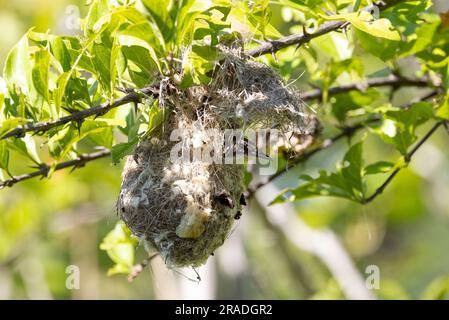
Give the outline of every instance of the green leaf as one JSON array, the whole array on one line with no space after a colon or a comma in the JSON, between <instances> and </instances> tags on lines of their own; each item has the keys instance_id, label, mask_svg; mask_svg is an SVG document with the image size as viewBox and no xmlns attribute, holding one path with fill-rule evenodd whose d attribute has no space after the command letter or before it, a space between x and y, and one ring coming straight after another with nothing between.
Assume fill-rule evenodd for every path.
<instances>
[{"instance_id":1,"label":"green leaf","mask_svg":"<svg viewBox=\"0 0 449 320\"><path fill-rule=\"evenodd\" d=\"M421 299L428 300L448 300L449 298L449 277L443 277L435 280L431 282L431 283L426 289L422 295Z\"/></svg>"},{"instance_id":2,"label":"green leaf","mask_svg":"<svg viewBox=\"0 0 449 320\"><path fill-rule=\"evenodd\" d=\"M102 146L108 149L111 149L113 144L113 128L111 127L106 127L100 130L91 132L89 135L89 139L90 139L97 145Z\"/></svg>"},{"instance_id":3,"label":"green leaf","mask_svg":"<svg viewBox=\"0 0 449 320\"><path fill-rule=\"evenodd\" d=\"M133 37L141 40L145 42L152 55L153 60L158 64L160 59L166 58L166 49L164 41L157 28L136 9L130 7L126 8L116 9L111 15L116 15L121 18L125 18L129 22L129 26L123 30L118 30L116 34L120 35Z\"/></svg>"},{"instance_id":4,"label":"green leaf","mask_svg":"<svg viewBox=\"0 0 449 320\"><path fill-rule=\"evenodd\" d=\"M176 28L175 41L179 48L191 46L195 30L206 25L209 27L209 33L211 36L211 44L215 45L219 31L228 26L225 22L229 13L230 8L229 4L222 0L215 0L210 2L206 1L184 0L178 10L175 21L178 27ZM219 18L215 17L222 16Z\"/></svg>"},{"instance_id":5,"label":"green leaf","mask_svg":"<svg viewBox=\"0 0 449 320\"><path fill-rule=\"evenodd\" d=\"M321 15L321 17L327 20L342 20L346 21L350 23L356 28L360 30L373 36L383 38L394 41L400 41L401 39L400 35L398 31L394 30L390 20L385 18L375 19L369 12L365 11L350 13L334 15L331 16Z\"/></svg>"},{"instance_id":6,"label":"green leaf","mask_svg":"<svg viewBox=\"0 0 449 320\"><path fill-rule=\"evenodd\" d=\"M236 2L232 7L230 15L234 20L240 21L246 25L254 35L261 37L264 39L271 38L278 38L283 36L274 26L270 24L271 15L271 11L269 7L269 0L256 0L250 6L246 1Z\"/></svg>"},{"instance_id":7,"label":"green leaf","mask_svg":"<svg viewBox=\"0 0 449 320\"><path fill-rule=\"evenodd\" d=\"M364 163L362 154L363 150L363 141L352 146L345 155L341 166L339 169L339 173L343 178L347 189L352 195L354 200L358 200L362 199L364 194L363 169L363 165Z\"/></svg>"},{"instance_id":8,"label":"green leaf","mask_svg":"<svg viewBox=\"0 0 449 320\"><path fill-rule=\"evenodd\" d=\"M88 14L85 20L85 24L84 28L86 37L90 37L93 34L97 32L103 25L97 25L98 21L107 14L109 13L109 9L108 0L95 0L90 7Z\"/></svg>"},{"instance_id":9,"label":"green leaf","mask_svg":"<svg viewBox=\"0 0 449 320\"><path fill-rule=\"evenodd\" d=\"M123 222L118 222L113 230L108 233L100 245L100 249L106 251L108 255L115 264L115 266L108 271L108 275L118 274L119 273L126 274L130 273L134 264L135 256L135 248L137 244L137 240L133 238L130 231Z\"/></svg>"},{"instance_id":10,"label":"green leaf","mask_svg":"<svg viewBox=\"0 0 449 320\"><path fill-rule=\"evenodd\" d=\"M407 40L407 45L403 44L401 48L401 56L406 56L414 54L426 50L431 46L434 41L434 36L437 31L441 21L427 21L429 19L426 19L426 23L424 23L421 25L417 26L415 31L409 36Z\"/></svg>"},{"instance_id":11,"label":"green leaf","mask_svg":"<svg viewBox=\"0 0 449 320\"><path fill-rule=\"evenodd\" d=\"M179 10L179 6L177 1L169 0L162 0L158 1L148 0L142 0L142 2L156 24L164 38L166 42L170 42L173 38L176 28L174 28L174 23L173 16L176 16ZM183 4L187 1L179 1L179 3Z\"/></svg>"},{"instance_id":12,"label":"green leaf","mask_svg":"<svg viewBox=\"0 0 449 320\"><path fill-rule=\"evenodd\" d=\"M344 122L347 118L351 116L351 111L361 109L365 109L373 103L381 99L381 95L378 90L371 88L363 92L357 91L351 91L347 93L343 93L335 95L329 100L332 102L332 113L340 122ZM364 113L366 111L360 110ZM359 115L359 113L356 114Z\"/></svg>"},{"instance_id":13,"label":"green leaf","mask_svg":"<svg viewBox=\"0 0 449 320\"><path fill-rule=\"evenodd\" d=\"M108 14L109 19L106 20L105 23L101 23L99 28L96 27L98 20L92 28L92 30L88 29L86 31L89 37L85 44L80 48L76 52L74 60L70 69L60 75L57 81L57 88L54 92L54 104L58 114L63 101L63 97L65 96L68 83L76 69L80 65L85 65L90 63L91 59L88 59L86 53L95 42L108 27L108 22L112 22ZM93 20L97 19L101 16L104 18L103 14L108 1L106 0L98 0L92 5L89 15L93 14L92 17L88 18L86 23L88 27L93 23ZM111 63L109 59L107 63ZM90 71L90 67L86 70ZM86 60L90 61L86 62Z\"/></svg>"},{"instance_id":14,"label":"green leaf","mask_svg":"<svg viewBox=\"0 0 449 320\"><path fill-rule=\"evenodd\" d=\"M307 182L294 189L286 189L273 200L272 204L281 203L287 201L296 201L315 196L333 196L348 199L359 203L364 198L365 192L363 161L362 155L363 143L361 142L354 145L347 151L341 164L337 165L337 173L329 173L325 171L320 171L319 176L314 179L308 176L304 177Z\"/></svg>"},{"instance_id":15,"label":"green leaf","mask_svg":"<svg viewBox=\"0 0 449 320\"><path fill-rule=\"evenodd\" d=\"M91 52L93 56L91 60L94 67L100 83L106 92L108 92L112 99L112 93L114 92L117 75L117 63L118 55L120 48L116 42L114 41L109 45L106 40L99 43L94 43Z\"/></svg>"},{"instance_id":16,"label":"green leaf","mask_svg":"<svg viewBox=\"0 0 449 320\"><path fill-rule=\"evenodd\" d=\"M406 109L406 110L395 108L378 109L384 113L383 121L377 125L372 125L373 131L377 134L387 143L394 145L397 150L403 155L407 154L409 148L417 139L415 132L417 127L421 125L433 117L433 108L431 103L423 102L413 104L410 108Z\"/></svg>"},{"instance_id":17,"label":"green leaf","mask_svg":"<svg viewBox=\"0 0 449 320\"><path fill-rule=\"evenodd\" d=\"M50 102L49 89L49 82L50 62L51 56L48 50L42 49L34 53L34 65L32 71L32 78L34 87L38 94L49 103Z\"/></svg>"},{"instance_id":18,"label":"green leaf","mask_svg":"<svg viewBox=\"0 0 449 320\"><path fill-rule=\"evenodd\" d=\"M59 131L48 140L49 151L53 158L58 160L66 156L70 151L74 149L76 143L81 140L87 137L91 137L94 141L98 142L107 147L112 146L112 132L107 130L110 126L106 121L94 120L86 120L82 123L79 133L77 128L72 124ZM105 135L104 137L100 137L101 134Z\"/></svg>"},{"instance_id":19,"label":"green leaf","mask_svg":"<svg viewBox=\"0 0 449 320\"><path fill-rule=\"evenodd\" d=\"M14 139L11 144L11 147L30 159L36 164L40 164L42 163L36 149L36 146L35 141L31 136L27 135L22 139Z\"/></svg>"},{"instance_id":20,"label":"green leaf","mask_svg":"<svg viewBox=\"0 0 449 320\"><path fill-rule=\"evenodd\" d=\"M59 112L61 106L63 101L63 97L65 96L67 85L71 77L72 73L72 71L68 71L70 72L65 72L59 76L56 83L57 83L57 88L54 92L54 101L57 112Z\"/></svg>"},{"instance_id":21,"label":"green leaf","mask_svg":"<svg viewBox=\"0 0 449 320\"><path fill-rule=\"evenodd\" d=\"M195 45L185 54L185 58L183 62L183 69L184 73L183 78L181 83L181 87L186 88L194 84L208 84L212 79L206 74L210 71L215 67L216 61L218 57L218 53L216 49L210 46L203 46Z\"/></svg>"},{"instance_id":22,"label":"green leaf","mask_svg":"<svg viewBox=\"0 0 449 320\"><path fill-rule=\"evenodd\" d=\"M127 143L120 143L113 146L111 154L112 158L112 162L115 164L119 163L123 158L127 156L132 154L138 141L137 137Z\"/></svg>"},{"instance_id":23,"label":"green leaf","mask_svg":"<svg viewBox=\"0 0 449 320\"><path fill-rule=\"evenodd\" d=\"M373 55L380 58L381 60L386 61L391 59L395 57L399 48L399 42L373 36L372 35L359 30L356 30L355 34L359 44L364 50Z\"/></svg>"},{"instance_id":24,"label":"green leaf","mask_svg":"<svg viewBox=\"0 0 449 320\"><path fill-rule=\"evenodd\" d=\"M9 157L9 152L8 145L6 140L0 140L0 168L6 170L4 171L8 171Z\"/></svg>"},{"instance_id":25,"label":"green leaf","mask_svg":"<svg viewBox=\"0 0 449 320\"><path fill-rule=\"evenodd\" d=\"M126 59L127 67L132 80L135 82L138 87L143 87L149 85L153 82L155 78L158 73L158 66L151 57L150 51L146 48L141 46L135 45L129 46L123 46L121 49L123 54Z\"/></svg>"},{"instance_id":26,"label":"green leaf","mask_svg":"<svg viewBox=\"0 0 449 320\"><path fill-rule=\"evenodd\" d=\"M51 37L50 40L50 44L51 50L53 55L60 64L63 71L64 72L66 72L70 70L71 66L71 57L68 49L62 37Z\"/></svg>"},{"instance_id":27,"label":"green leaf","mask_svg":"<svg viewBox=\"0 0 449 320\"><path fill-rule=\"evenodd\" d=\"M0 129L0 138L2 138L2 137L13 129L17 127L26 123L26 120L21 118L10 118L12 119L8 119L1 122Z\"/></svg>"},{"instance_id":28,"label":"green leaf","mask_svg":"<svg viewBox=\"0 0 449 320\"><path fill-rule=\"evenodd\" d=\"M394 169L395 165L395 164L390 162L384 161L380 161L365 167L364 172L365 175L373 175L381 173L386 173L390 172Z\"/></svg>"},{"instance_id":29,"label":"green leaf","mask_svg":"<svg viewBox=\"0 0 449 320\"><path fill-rule=\"evenodd\" d=\"M442 103L439 107L436 113L436 116L441 119L445 120L449 120L449 96L446 96Z\"/></svg>"},{"instance_id":30,"label":"green leaf","mask_svg":"<svg viewBox=\"0 0 449 320\"><path fill-rule=\"evenodd\" d=\"M8 56L5 63L4 72L4 78L10 90L12 90L17 87L24 93L28 93L30 85L29 78L30 63L29 61L28 38L26 34L11 51Z\"/></svg>"}]
</instances>

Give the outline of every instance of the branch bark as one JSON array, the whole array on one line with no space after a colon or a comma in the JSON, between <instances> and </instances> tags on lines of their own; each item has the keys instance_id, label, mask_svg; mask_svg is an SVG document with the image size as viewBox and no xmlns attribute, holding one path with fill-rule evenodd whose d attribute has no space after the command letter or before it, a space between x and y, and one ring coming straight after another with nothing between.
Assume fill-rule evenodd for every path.
<instances>
[{"instance_id":1,"label":"branch bark","mask_svg":"<svg viewBox=\"0 0 449 320\"><path fill-rule=\"evenodd\" d=\"M12 137L22 138L27 132L39 133L48 131L53 128L58 127L71 122L80 122L91 116L95 116L97 117L105 114L111 110L120 106L133 102L137 103L141 101L142 97L136 91L132 91L124 96L112 102L107 102L103 104L87 109L75 112L68 116L66 116L54 121L41 122L17 127L10 131L0 138L1 139ZM154 97L158 95L154 86L150 86L139 90L143 95L150 95Z\"/></svg>"},{"instance_id":2,"label":"branch bark","mask_svg":"<svg viewBox=\"0 0 449 320\"><path fill-rule=\"evenodd\" d=\"M63 117L54 121L42 122L33 124L29 124L15 128L0 138L0 140L12 137L22 138L27 132L41 133L70 122L80 122L91 116L95 116L104 115L112 109L126 104L132 102L141 102L141 97L138 93L134 91L112 102L108 102L92 108L76 112L68 116ZM256 48L247 51L248 56L257 57L269 53L274 53L283 48L294 45L300 46L318 37L333 31L337 31L348 23L341 21L333 21L324 24L314 33L307 33L291 35L284 37L280 39L267 42ZM390 0L388 1L382 1L377 5L381 10L385 10L404 1L405 0ZM358 89L358 84L334 88L336 93ZM154 86L142 88L139 92L149 95L158 96ZM306 100L318 98L322 93L318 90L305 94L304 99ZM391 83L382 84L381 80L379 84L372 83L376 86L395 85L395 79L390 79ZM418 81L413 84L407 81L403 85L410 85L425 86L422 82Z\"/></svg>"},{"instance_id":3,"label":"branch bark","mask_svg":"<svg viewBox=\"0 0 449 320\"><path fill-rule=\"evenodd\" d=\"M307 151L300 156L296 158L284 169L269 177L267 181L263 182L248 190L247 197L251 198L261 188L288 172L288 170L298 165L307 161L311 157L317 153L330 147L340 140L347 137L348 138L354 135L358 131L364 128L367 124L379 121L378 116L370 119L342 129L341 133L329 139L324 140L319 146ZM75 169L83 166L88 162L109 156L112 152L109 150L101 150L103 151L95 152L90 154L82 155L79 158L57 164L55 170L56 171L72 167ZM46 177L50 169L50 166L42 163L36 171L29 173L12 177L11 179L0 182L0 190L6 187L13 187L16 183L37 177ZM438 94L438 90L436 90L418 100L419 101L423 101L431 98ZM380 194L386 186L382 189L376 192ZM416 150L410 155L410 159L416 151ZM381 81L376 80L375 83L381 83ZM445 124L441 122L438 126ZM406 108L410 106L408 105L403 107ZM397 171L392 178L398 173ZM365 201L373 201L368 199ZM347 88L349 91L349 86ZM425 140L429 138L428 136Z\"/></svg>"},{"instance_id":4,"label":"branch bark","mask_svg":"<svg viewBox=\"0 0 449 320\"><path fill-rule=\"evenodd\" d=\"M109 156L111 153L111 151L106 149L104 150L88 154L81 155L76 159L64 162L57 164L54 170L57 171L62 170L68 168L72 168L72 170L85 166L86 163L102 158ZM11 179L0 182L0 190L6 187L12 187L17 183L37 177L41 177L43 178L47 177L50 170L50 166L46 164L41 164L38 170L33 172L17 176L13 176Z\"/></svg>"},{"instance_id":5,"label":"branch bark","mask_svg":"<svg viewBox=\"0 0 449 320\"><path fill-rule=\"evenodd\" d=\"M328 90L329 95L334 95L348 92L357 90L358 91L364 91L369 88L389 86L396 88L401 87L411 86L420 87L428 87L432 85L427 80L404 78L406 77L401 77L392 74L392 75L385 77L381 77L371 78L361 82L337 86L333 87ZM305 101L316 99L321 99L324 92L320 89L316 89L314 90L308 91L301 94L301 98Z\"/></svg>"},{"instance_id":6,"label":"branch bark","mask_svg":"<svg viewBox=\"0 0 449 320\"><path fill-rule=\"evenodd\" d=\"M73 113L54 121L42 122L17 127L10 131L0 138L0 140L12 137L21 138L28 132L41 133L71 122L81 122L85 119L95 115L97 117L105 114L113 109L132 102L139 103L143 97L135 91L133 91L112 102L108 102L98 106ZM431 85L427 80L411 79L392 75L385 77L372 78L361 82L333 87L329 89L329 95L333 95L347 92L355 90L363 91L371 87L380 87L384 86L401 87L406 86L427 87ZM322 98L322 89L316 89L305 92L300 96L304 101L308 101ZM150 86L139 90L143 95L147 95L155 98L159 95L155 86Z\"/></svg>"},{"instance_id":7,"label":"branch bark","mask_svg":"<svg viewBox=\"0 0 449 320\"><path fill-rule=\"evenodd\" d=\"M347 23L344 21L333 21L325 23L319 27L317 31L313 33L306 33L290 35L279 39L266 42L260 46L253 49L247 51L247 55L254 57L257 57L266 54L271 53L273 54L282 49L290 46L295 45L299 47L307 43L316 38L331 32L341 30ZM391 0L389 1L382 1L377 5L380 10L385 10L400 3L406 0Z\"/></svg>"},{"instance_id":8,"label":"branch bark","mask_svg":"<svg viewBox=\"0 0 449 320\"><path fill-rule=\"evenodd\" d=\"M249 189L247 193L247 197L250 198L260 189L286 173L291 169L298 165L305 162L315 154L321 151L329 148L337 142L344 138L350 138L358 131L366 127L367 124L373 123L382 120L378 117L374 117L368 120L363 121L354 125L342 128L342 132L331 138L324 140L321 144L313 149L307 151L292 161L282 170L271 176L264 182L258 184L252 188ZM406 162L408 163L416 152L433 134L439 127L445 124L444 120L435 124L432 128L408 154L406 157ZM392 173L390 177L384 183L381 187L377 189L373 195L363 201L362 204L366 204L374 200L377 196L381 194L384 190L399 172L402 168L397 168ZM435 90L419 99L415 102L424 101L433 98L438 94L439 90ZM401 107L405 109L410 107L414 102L411 102Z\"/></svg>"},{"instance_id":9,"label":"branch bark","mask_svg":"<svg viewBox=\"0 0 449 320\"><path fill-rule=\"evenodd\" d=\"M256 48L247 51L247 55L255 57L270 53L274 53L282 49L290 46L295 45L299 47L307 43L313 39L321 36L330 32L339 30L345 23L344 21L333 21L323 24L315 33L307 33L290 35L277 40L268 41Z\"/></svg>"},{"instance_id":10,"label":"branch bark","mask_svg":"<svg viewBox=\"0 0 449 320\"><path fill-rule=\"evenodd\" d=\"M361 122L354 125L343 128L341 132L333 137L325 140L318 146L310 150L308 150L296 158L291 162L282 170L271 176L265 181L258 184L252 188L248 189L247 196L248 198L252 198L257 191L263 187L267 185L286 173L291 169L302 163L304 163L310 158L319 152L328 149L336 143L344 138L349 138L359 131L366 127L367 124L376 122L380 120L380 118L377 117Z\"/></svg>"}]
</instances>

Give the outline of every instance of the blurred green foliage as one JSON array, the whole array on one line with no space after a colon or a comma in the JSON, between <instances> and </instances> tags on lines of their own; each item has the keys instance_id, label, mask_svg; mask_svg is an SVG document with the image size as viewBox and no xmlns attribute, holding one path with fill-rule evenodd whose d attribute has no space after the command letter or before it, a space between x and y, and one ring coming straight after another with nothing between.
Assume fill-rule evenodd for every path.
<instances>
[{"instance_id":1,"label":"blurred green foliage","mask_svg":"<svg viewBox=\"0 0 449 320\"><path fill-rule=\"evenodd\" d=\"M417 155L411 164L378 200L365 207L358 203L375 190L394 166L403 165L402 158L431 125L426 120L438 118L447 119L447 99L435 115L431 103L417 103L405 112L397 107L421 95L419 90L401 90L392 93L393 105L386 105L389 93L382 89L372 89L328 96L326 90L336 84L360 81L367 76L384 76L389 70L421 76L428 73L445 75L447 88L447 29L442 28L437 14L429 12L425 14L426 23L416 24L429 1L412 1L387 12L373 27L353 13L346 13L332 18L350 22L357 28L353 34L329 33L296 50L294 46L278 52L275 59L269 55L260 58L274 67L289 81L300 79L297 86L304 91L319 86L324 92L321 106L311 105L331 124L345 125L374 114L383 116L383 122L370 127L370 134L354 136L351 149L345 140L317 155L305 165L293 169L277 183L300 201L293 204L299 215L309 226L317 229L330 228L339 235L362 274L367 266L373 264L381 267L381 290L374 292L382 299L448 299L449 201L448 196L449 168L446 133L440 131ZM135 263L145 256L143 248L139 245L136 258L133 253L137 242L130 239L128 232L117 220L115 204L120 185L121 165L112 166L110 158L93 162L74 172L55 172L50 179L31 180L0 192L0 298L129 298L145 299L157 297L158 279L146 271L130 284L124 276L107 277L115 273L129 273ZM48 40L54 48L60 48L58 40L50 37L43 41L49 28L56 34L74 32L65 28L67 5L76 4L83 16L88 9L82 2L21 0L16 2L0 1L0 28L7 31L0 40L0 61L6 61L7 50L22 39L6 65L6 75L17 83L27 77L18 72L27 56L24 48L29 40L38 43L38 52L34 56L34 81L31 93L45 108L18 109L15 116L39 119L62 112L63 98L67 108L86 108L113 96L116 78L114 67L78 60L79 65L97 75L99 90L81 77L75 77L70 65L76 61L60 59L62 76L53 80L56 85L54 110L49 103L48 71L51 58L42 43ZM260 217L261 208L253 208L247 219L241 243L248 264L235 280L223 264L217 264L217 298L340 299L344 296L337 282L316 257L299 250L274 231ZM80 132L74 124L51 136L49 142L42 138L17 142L0 143L0 167L15 174L29 171L32 165L71 157L75 145L78 151L90 150L95 146L114 147L114 164L131 151L141 124L160 121L160 115L151 111L141 119L131 119L132 107L128 106L110 113L107 117L84 122ZM229 26L209 12L202 32L175 34L170 26L181 22L187 24L195 17L187 15L182 19L162 12L152 12L163 37L161 45L152 47L135 42L122 51L129 63L126 81L131 81L141 87L151 82L148 77L158 71L166 72L169 62L159 58L171 50L180 50L184 41L196 41L207 35L216 43L218 32ZM312 17L329 18L312 10L321 1L278 1L285 6L275 5L251 12L247 29L261 40L296 32ZM197 41L181 65L186 71L181 83L184 87L208 81L207 73L216 54ZM91 53L104 61L111 61L117 53L113 33L107 31L96 39L96 25L103 15L101 5L90 11L85 32ZM78 265L81 270L81 290L67 290L67 265ZM222 5L222 15L248 16L243 6L227 12ZM329 1L325 9L334 11L352 1ZM70 51L84 51L82 44L70 38ZM122 124L124 137L114 134L112 127ZM143 35L135 28L128 28L125 35ZM321 197L308 199L318 195L332 195L352 200ZM37 26L27 37L21 38L31 26ZM143 1L151 13L151 1ZM155 37L148 29L145 37ZM325 128L327 136L335 129ZM411 70L418 60L420 67ZM137 17L128 12L131 21ZM400 33L405 41L397 41Z\"/></svg>"}]
</instances>

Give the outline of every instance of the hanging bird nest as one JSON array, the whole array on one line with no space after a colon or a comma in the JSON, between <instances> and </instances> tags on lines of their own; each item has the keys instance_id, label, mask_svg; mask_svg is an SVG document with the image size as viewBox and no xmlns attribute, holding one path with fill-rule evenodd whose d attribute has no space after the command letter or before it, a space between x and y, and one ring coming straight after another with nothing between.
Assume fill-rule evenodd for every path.
<instances>
[{"instance_id":1,"label":"hanging bird nest","mask_svg":"<svg viewBox=\"0 0 449 320\"><path fill-rule=\"evenodd\" d=\"M171 156L179 141L170 141L170 136L174 129L183 130L186 138L181 143L198 148L207 146L213 150L222 150L222 145L204 133L209 129L218 129L277 128L281 133L294 132L305 135L309 132L313 117L308 115L298 93L286 86L276 72L266 65L259 63L244 55L242 50L220 47L223 58L217 66L210 84L181 90L167 82L160 88L159 105L171 111L159 135L143 140L138 144L133 155L128 158L123 173L123 180L118 205L120 216L134 234L159 253L169 267L199 266L205 263L210 255L221 246L229 235L235 219L241 218L244 168L241 164L206 163L200 160L174 162Z\"/></svg>"}]
</instances>

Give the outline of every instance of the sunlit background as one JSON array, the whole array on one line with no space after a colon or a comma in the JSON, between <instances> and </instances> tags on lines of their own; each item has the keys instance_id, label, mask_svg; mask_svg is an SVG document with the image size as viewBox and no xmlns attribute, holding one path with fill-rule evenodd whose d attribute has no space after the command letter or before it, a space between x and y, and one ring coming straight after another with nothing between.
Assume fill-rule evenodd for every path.
<instances>
[{"instance_id":1,"label":"sunlit background","mask_svg":"<svg viewBox=\"0 0 449 320\"><path fill-rule=\"evenodd\" d=\"M207 298L302 299L311 298L340 299L348 296L348 290L353 290L354 296L364 297L371 295L382 299L397 298L440 298L449 287L449 135L443 129L419 151L408 169L403 171L386 192L373 203L365 207L336 199L313 199L283 206L264 207L283 187L297 185L299 173L315 173L317 168L333 168L344 152L344 141L314 157L304 166L291 171L273 185L261 190L237 224L229 239L199 272L202 280L199 284L188 279L194 276L191 270L167 270L158 258L131 283L126 276L107 277L107 270L113 265L106 253L98 248L102 239L114 226L117 220L115 205L120 186L121 166L112 166L109 159L98 160L72 173L59 171L49 180L32 180L0 191L0 299L104 299ZM42 32L48 30L60 34L77 33L72 27L76 4L82 16L86 10L83 1L43 0L0 0L0 63L2 67L8 51L32 25ZM393 150L373 137L369 137L365 149L365 157L371 160L397 157ZM66 268L71 265L79 266L81 280L79 290L68 290ZM380 269L380 289L371 291L366 289L365 280L370 274L369 265ZM33 170L18 154L11 159L17 174ZM381 62L367 55L363 61L372 74L385 67ZM400 90L396 95L396 101L409 101L417 90ZM274 11L272 23L277 26L284 24L282 12ZM304 69L303 61L297 56L294 73L300 75ZM441 12L449 9L448 1L440 0L434 10ZM140 247L136 258L144 260L144 251ZM383 180L372 180L373 188ZM283 55L295 56L291 50ZM289 33L287 25L282 30ZM344 282L349 288L341 288Z\"/></svg>"}]
</instances>

